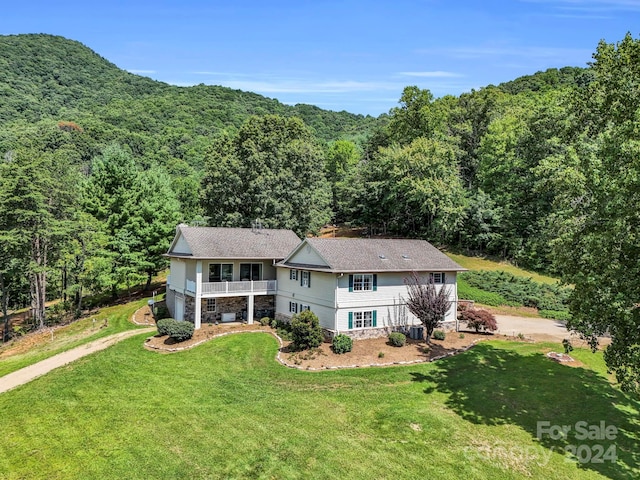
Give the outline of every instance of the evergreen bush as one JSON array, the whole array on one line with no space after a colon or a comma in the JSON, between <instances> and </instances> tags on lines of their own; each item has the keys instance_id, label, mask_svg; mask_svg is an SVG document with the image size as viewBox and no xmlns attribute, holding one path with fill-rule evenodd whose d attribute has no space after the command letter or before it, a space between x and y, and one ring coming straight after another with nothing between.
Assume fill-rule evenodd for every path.
<instances>
[{"instance_id":1,"label":"evergreen bush","mask_svg":"<svg viewBox=\"0 0 640 480\"><path fill-rule=\"evenodd\" d=\"M403 333L399 332L394 332L390 333L388 338L391 345L392 345L396 347L401 347L405 345L406 341L406 337Z\"/></svg>"},{"instance_id":2,"label":"evergreen bush","mask_svg":"<svg viewBox=\"0 0 640 480\"><path fill-rule=\"evenodd\" d=\"M290 322L292 342L292 347L296 350L303 350L317 347L324 341L324 335L319 323L317 316L308 309L293 316Z\"/></svg>"},{"instance_id":3,"label":"evergreen bush","mask_svg":"<svg viewBox=\"0 0 640 480\"><path fill-rule=\"evenodd\" d=\"M335 354L341 354L349 352L352 350L352 343L353 345L352 339L348 336L344 334L337 334L333 339L332 344L332 348Z\"/></svg>"}]
</instances>

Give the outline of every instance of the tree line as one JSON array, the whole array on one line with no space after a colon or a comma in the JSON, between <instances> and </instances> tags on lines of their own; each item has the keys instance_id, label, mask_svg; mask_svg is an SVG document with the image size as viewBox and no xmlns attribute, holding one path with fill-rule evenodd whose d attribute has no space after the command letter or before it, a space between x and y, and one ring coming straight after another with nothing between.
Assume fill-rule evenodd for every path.
<instances>
[{"instance_id":1,"label":"tree line","mask_svg":"<svg viewBox=\"0 0 640 480\"><path fill-rule=\"evenodd\" d=\"M191 107L210 90L200 87L174 93L150 91L130 101L112 98L85 111L77 104L65 120L12 118L0 127L0 286L4 314L10 306L31 303L39 326L46 323L45 300L59 296L81 309L83 292L114 291L146 279L165 265L162 256L178 222L248 227L256 218L271 228L291 228L300 235L317 232L327 222L342 222L390 235L422 237L439 244L507 258L523 266L557 273L575 287L571 304L574 327L593 340L606 331L614 336L605 358L627 388L637 387L639 373L631 360L639 352L640 288L632 279L638 277L639 116L640 42L629 35L616 44L600 43L589 68L549 71L510 83L437 99L428 90L406 87L396 108L372 122L366 119L354 130L327 138L295 116L262 111L237 123L224 123L208 108L194 121ZM325 121L342 117L322 115Z\"/></svg>"}]
</instances>

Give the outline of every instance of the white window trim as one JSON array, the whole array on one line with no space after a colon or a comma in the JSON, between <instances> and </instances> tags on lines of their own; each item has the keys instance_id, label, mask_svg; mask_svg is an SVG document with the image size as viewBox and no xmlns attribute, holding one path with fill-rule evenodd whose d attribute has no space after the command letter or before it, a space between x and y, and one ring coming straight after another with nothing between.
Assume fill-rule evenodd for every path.
<instances>
[{"instance_id":1,"label":"white window trim","mask_svg":"<svg viewBox=\"0 0 640 480\"><path fill-rule=\"evenodd\" d=\"M310 278L311 272L309 271L302 271L301 283L301 287L306 288L310 288Z\"/></svg>"},{"instance_id":2,"label":"white window trim","mask_svg":"<svg viewBox=\"0 0 640 480\"><path fill-rule=\"evenodd\" d=\"M217 305L216 298L207 298L206 301L206 312L209 313L215 313L217 310ZM210 309L210 303L213 303L213 309Z\"/></svg>"},{"instance_id":3,"label":"white window trim","mask_svg":"<svg viewBox=\"0 0 640 480\"><path fill-rule=\"evenodd\" d=\"M291 269L290 272L290 280L298 281L298 270Z\"/></svg>"},{"instance_id":4,"label":"white window trim","mask_svg":"<svg viewBox=\"0 0 640 480\"><path fill-rule=\"evenodd\" d=\"M358 311L353 313L353 329L359 329L372 328L373 324L373 311ZM361 326L357 326L358 322L360 322L363 324ZM368 319L367 317L366 313L368 315ZM368 323L369 325L364 324Z\"/></svg>"},{"instance_id":5,"label":"white window trim","mask_svg":"<svg viewBox=\"0 0 640 480\"><path fill-rule=\"evenodd\" d=\"M290 301L289 304L289 313L298 313L298 304L295 302Z\"/></svg>"},{"instance_id":6,"label":"white window trim","mask_svg":"<svg viewBox=\"0 0 640 480\"><path fill-rule=\"evenodd\" d=\"M373 274L353 274L353 292L358 292L373 291ZM368 284L369 289L364 287ZM369 281L367 282L365 281L366 277ZM356 280L360 277L360 281ZM359 288L355 287L359 284Z\"/></svg>"},{"instance_id":7,"label":"white window trim","mask_svg":"<svg viewBox=\"0 0 640 480\"><path fill-rule=\"evenodd\" d=\"M446 275L445 272L433 272L431 273L430 274L430 280L432 280L434 284L444 284L446 279Z\"/></svg>"}]
</instances>

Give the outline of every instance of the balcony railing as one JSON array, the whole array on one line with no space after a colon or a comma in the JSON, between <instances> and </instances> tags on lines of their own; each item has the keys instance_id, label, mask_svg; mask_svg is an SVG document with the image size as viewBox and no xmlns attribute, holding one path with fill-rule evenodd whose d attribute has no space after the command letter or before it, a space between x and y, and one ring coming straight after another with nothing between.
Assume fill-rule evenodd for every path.
<instances>
[{"instance_id":1,"label":"balcony railing","mask_svg":"<svg viewBox=\"0 0 640 480\"><path fill-rule=\"evenodd\" d=\"M226 282L216 282L202 283L202 294L227 294L250 293L275 293L277 285L277 280L263 280L261 281L248 281Z\"/></svg>"}]
</instances>

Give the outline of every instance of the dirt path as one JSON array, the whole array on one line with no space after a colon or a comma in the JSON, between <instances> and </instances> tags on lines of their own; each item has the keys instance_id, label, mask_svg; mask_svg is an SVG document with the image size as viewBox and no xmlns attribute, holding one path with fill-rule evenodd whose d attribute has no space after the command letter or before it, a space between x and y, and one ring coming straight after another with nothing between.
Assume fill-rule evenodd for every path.
<instances>
[{"instance_id":1,"label":"dirt path","mask_svg":"<svg viewBox=\"0 0 640 480\"><path fill-rule=\"evenodd\" d=\"M0 378L0 393L3 393L20 385L22 385L57 368L65 365L92 353L105 349L110 346L132 336L155 331L155 328L146 328L122 332L96 340L67 351L63 352L34 364L11 373Z\"/></svg>"}]
</instances>

